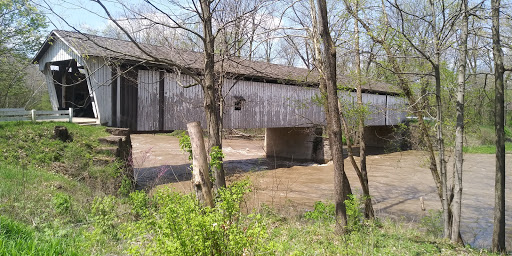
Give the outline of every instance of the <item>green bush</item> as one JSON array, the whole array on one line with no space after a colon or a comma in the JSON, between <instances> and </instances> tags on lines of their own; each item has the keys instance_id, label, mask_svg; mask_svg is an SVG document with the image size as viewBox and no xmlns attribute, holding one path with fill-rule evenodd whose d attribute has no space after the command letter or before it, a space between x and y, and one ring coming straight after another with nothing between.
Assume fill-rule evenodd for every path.
<instances>
[{"instance_id":1,"label":"green bush","mask_svg":"<svg viewBox=\"0 0 512 256\"><path fill-rule=\"evenodd\" d=\"M352 194L350 194L348 199L344 201L346 207L347 219L347 225L350 230L357 230L361 228L361 226L363 219L363 213L361 210L361 202L358 197Z\"/></svg>"},{"instance_id":2,"label":"green bush","mask_svg":"<svg viewBox=\"0 0 512 256\"><path fill-rule=\"evenodd\" d=\"M116 232L116 224L120 221L118 217L116 212L117 202L115 196L107 196L103 197L99 197L95 198L92 204L91 209L91 215L96 233L101 233L115 236Z\"/></svg>"},{"instance_id":3,"label":"green bush","mask_svg":"<svg viewBox=\"0 0 512 256\"><path fill-rule=\"evenodd\" d=\"M183 133L177 137L179 137L179 144L182 151L188 154L188 159L191 160L192 160L192 145L190 139L190 138L187 134Z\"/></svg>"},{"instance_id":4,"label":"green bush","mask_svg":"<svg viewBox=\"0 0 512 256\"><path fill-rule=\"evenodd\" d=\"M349 199L345 200L346 211L347 215L347 227L351 230L356 230L360 228L363 220L363 214L361 210L361 203L359 199L354 195L349 195ZM332 203L326 204L320 201L316 201L314 206L314 210L305 213L304 216L305 218L317 221L321 221L334 222L335 218L335 205Z\"/></svg>"},{"instance_id":5,"label":"green bush","mask_svg":"<svg viewBox=\"0 0 512 256\"><path fill-rule=\"evenodd\" d=\"M132 208L131 212L134 214L137 219L149 216L149 198L145 192L143 191L135 191L129 194L129 202Z\"/></svg>"},{"instance_id":6,"label":"green bush","mask_svg":"<svg viewBox=\"0 0 512 256\"><path fill-rule=\"evenodd\" d=\"M267 226L260 214L240 214L239 205L243 199L243 194L248 191L248 182L241 182L232 185L225 189L220 189L216 207L212 208L201 206L192 194L186 195L168 190L159 190L150 201L146 203L143 196L138 192L132 196L134 212L139 212L147 203L154 204L154 210L150 211L148 216L135 223L125 225L124 236L132 242L128 252L132 254L167 255L232 255L253 254L268 251L268 245L263 242L267 235Z\"/></svg>"},{"instance_id":7,"label":"green bush","mask_svg":"<svg viewBox=\"0 0 512 256\"><path fill-rule=\"evenodd\" d=\"M314 210L312 211L307 212L304 214L304 218L318 221L334 221L335 217L335 205L332 203L326 204L320 201L316 201L314 205Z\"/></svg>"},{"instance_id":8,"label":"green bush","mask_svg":"<svg viewBox=\"0 0 512 256\"><path fill-rule=\"evenodd\" d=\"M71 198L68 194L62 193L56 193L53 198L53 201L56 213L63 215L63 214L67 214L71 212Z\"/></svg>"}]
</instances>

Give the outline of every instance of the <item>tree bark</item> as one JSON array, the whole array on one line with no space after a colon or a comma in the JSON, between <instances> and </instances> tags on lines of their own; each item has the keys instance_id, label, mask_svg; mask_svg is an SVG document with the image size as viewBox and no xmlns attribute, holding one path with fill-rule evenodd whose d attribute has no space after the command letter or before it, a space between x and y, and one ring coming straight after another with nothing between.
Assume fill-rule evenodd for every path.
<instances>
[{"instance_id":1,"label":"tree bark","mask_svg":"<svg viewBox=\"0 0 512 256\"><path fill-rule=\"evenodd\" d=\"M366 219L370 219L374 218L374 211L370 194L369 189L366 159L365 133L364 128L365 115L363 109L364 108L362 98L361 71L361 66L359 36L359 25L358 20L354 19L355 47L356 54L355 55L356 74L357 90L357 95L358 115L359 123L358 132L359 130L360 164L359 162L361 176L360 181L363 192L363 197L365 208L364 215ZM356 0L355 6L355 12L358 12L359 8L359 2L360 1ZM347 138L347 144L349 143Z\"/></svg>"},{"instance_id":2,"label":"tree bark","mask_svg":"<svg viewBox=\"0 0 512 256\"><path fill-rule=\"evenodd\" d=\"M214 202L210 185L208 172L209 168L208 163L204 140L203 137L202 129L199 122L187 123L187 127L191 142L192 147L193 165L192 185L194 190L196 194L198 201L205 205L210 207L214 207Z\"/></svg>"},{"instance_id":3,"label":"tree bark","mask_svg":"<svg viewBox=\"0 0 512 256\"><path fill-rule=\"evenodd\" d=\"M449 205L450 205L449 201L447 181L447 175L445 157L444 141L442 128L443 122L442 108L441 95L441 87L440 68L438 64L434 66L434 71L436 86L436 120L437 142L439 158L439 162L440 176L442 196L441 201L442 201L443 217L444 230L443 235L444 238L450 238L451 227L450 222Z\"/></svg>"},{"instance_id":4,"label":"tree bark","mask_svg":"<svg viewBox=\"0 0 512 256\"><path fill-rule=\"evenodd\" d=\"M221 100L221 86L218 85L215 73L215 62L214 58L215 52L215 38L212 31L212 17L209 0L201 0L201 17L203 26L204 40L204 79L202 88L204 95L204 105L208 130L209 142L209 150L211 151L212 147L217 147L222 150L222 122L220 102ZM224 169L221 163L220 166L212 167L212 169L214 180L214 189L215 191L220 188L226 186Z\"/></svg>"},{"instance_id":5,"label":"tree bark","mask_svg":"<svg viewBox=\"0 0 512 256\"><path fill-rule=\"evenodd\" d=\"M452 222L451 241L455 243L463 243L459 239L460 228L461 210L462 192L463 188L462 184L463 164L463 147L464 125L464 108L465 104L464 100L466 73L467 51L468 31L468 0L462 0L463 20L461 28L462 32L459 44L459 56L458 79L456 111L456 123L455 146L454 158L455 160L454 197L452 203Z\"/></svg>"},{"instance_id":6,"label":"tree bark","mask_svg":"<svg viewBox=\"0 0 512 256\"><path fill-rule=\"evenodd\" d=\"M500 0L491 0L492 18L492 33L493 51L494 65L495 87L495 120L496 142L496 161L495 194L494 221L494 226L492 242L492 251L499 253L506 253L505 242L505 155L504 112L504 74L503 53L500 38Z\"/></svg>"},{"instance_id":7,"label":"tree bark","mask_svg":"<svg viewBox=\"0 0 512 256\"><path fill-rule=\"evenodd\" d=\"M348 196L348 191L346 177L344 170L343 149L341 124L340 117L338 113L338 102L336 74L336 50L330 35L327 14L326 0L317 0L319 17L318 21L319 29L319 34L323 44L323 72L325 76L326 84L328 112L327 126L334 166L334 177L336 216L336 228L339 233L344 233L347 223L346 208L344 202Z\"/></svg>"}]
</instances>

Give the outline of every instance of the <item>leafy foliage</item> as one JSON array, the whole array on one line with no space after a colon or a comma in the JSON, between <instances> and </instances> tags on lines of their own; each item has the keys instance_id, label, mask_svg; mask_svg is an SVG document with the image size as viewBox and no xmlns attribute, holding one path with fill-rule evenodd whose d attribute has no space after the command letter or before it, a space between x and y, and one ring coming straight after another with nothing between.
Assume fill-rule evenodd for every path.
<instances>
[{"instance_id":1,"label":"leafy foliage","mask_svg":"<svg viewBox=\"0 0 512 256\"><path fill-rule=\"evenodd\" d=\"M244 181L220 190L215 208L202 207L191 194L185 195L168 190L159 190L150 201L155 209L148 212L146 207L147 203L142 195L138 192L131 196L135 212L142 216L149 212L148 216L133 224L127 224L124 233L126 238L131 239L132 245L128 252L132 254L165 255L230 255L253 254L270 250L264 242L267 235L267 227L261 215L257 214L244 215L239 212L239 205L243 199L244 193L248 191L248 182Z\"/></svg>"},{"instance_id":2,"label":"leafy foliage","mask_svg":"<svg viewBox=\"0 0 512 256\"><path fill-rule=\"evenodd\" d=\"M320 201L316 201L314 205L314 209L315 210L306 212L304 215L304 218L318 221L322 220L323 221L333 221L335 217L335 208L334 204L330 203L331 204L326 204Z\"/></svg>"},{"instance_id":3,"label":"leafy foliage","mask_svg":"<svg viewBox=\"0 0 512 256\"><path fill-rule=\"evenodd\" d=\"M68 194L62 193L56 193L53 198L53 202L55 207L55 211L59 214L66 214L70 212L71 210L71 198Z\"/></svg>"},{"instance_id":4,"label":"leafy foliage","mask_svg":"<svg viewBox=\"0 0 512 256\"><path fill-rule=\"evenodd\" d=\"M0 107L24 107L36 92L39 97L43 93L31 84L37 82L32 78L35 73L39 74L39 71L28 68L31 65L30 60L27 56L32 55L33 53L41 43L42 31L47 26L45 16L39 12L31 1L25 0L2 0L0 3L0 13L1 13L0 26ZM35 107L35 103L28 107ZM32 80L28 81L30 75Z\"/></svg>"},{"instance_id":5,"label":"leafy foliage","mask_svg":"<svg viewBox=\"0 0 512 256\"><path fill-rule=\"evenodd\" d=\"M225 156L222 151L218 146L215 146L211 148L210 157L210 167L213 168L220 168L221 165L223 161L222 160Z\"/></svg>"},{"instance_id":6,"label":"leafy foliage","mask_svg":"<svg viewBox=\"0 0 512 256\"><path fill-rule=\"evenodd\" d=\"M361 210L361 203L360 199L356 196L352 194L348 195L349 199L345 200L345 203L347 215L347 224L349 229L353 230L361 228L361 224L363 220L363 213Z\"/></svg>"},{"instance_id":7,"label":"leafy foliage","mask_svg":"<svg viewBox=\"0 0 512 256\"><path fill-rule=\"evenodd\" d=\"M188 153L188 159L191 160L192 160L192 147L190 139L190 137L184 133L183 132L180 136L179 134L179 143L180 147L183 152Z\"/></svg>"}]
</instances>

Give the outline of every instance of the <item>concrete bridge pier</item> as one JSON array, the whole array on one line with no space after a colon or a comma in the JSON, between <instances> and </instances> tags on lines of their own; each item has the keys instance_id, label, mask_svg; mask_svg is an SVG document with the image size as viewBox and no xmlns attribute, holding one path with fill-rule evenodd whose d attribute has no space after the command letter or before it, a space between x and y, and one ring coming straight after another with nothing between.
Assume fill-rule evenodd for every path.
<instances>
[{"instance_id":1,"label":"concrete bridge pier","mask_svg":"<svg viewBox=\"0 0 512 256\"><path fill-rule=\"evenodd\" d=\"M325 163L331 160L331 158L328 140L322 137L323 127L285 127L283 128L266 128L265 137L264 148L267 158L271 158L284 159L296 161L307 161L321 163ZM401 148L404 138L401 138L400 133L397 133L394 126L367 126L365 129L365 142L368 147L397 149ZM355 145L355 154L358 155L358 145ZM347 155L345 144L344 149L344 154Z\"/></svg>"},{"instance_id":2,"label":"concrete bridge pier","mask_svg":"<svg viewBox=\"0 0 512 256\"><path fill-rule=\"evenodd\" d=\"M312 161L320 163L325 163L324 154L324 141L322 135L323 129L320 127L285 127L283 128L266 128L264 148L267 158L289 159L295 161Z\"/></svg>"},{"instance_id":3,"label":"concrete bridge pier","mask_svg":"<svg viewBox=\"0 0 512 256\"><path fill-rule=\"evenodd\" d=\"M395 146L399 147L403 138L400 138L400 134L396 132L395 127L390 125L386 126L382 125L383 126L365 126L365 140L366 146L380 148L386 148L395 147Z\"/></svg>"}]
</instances>

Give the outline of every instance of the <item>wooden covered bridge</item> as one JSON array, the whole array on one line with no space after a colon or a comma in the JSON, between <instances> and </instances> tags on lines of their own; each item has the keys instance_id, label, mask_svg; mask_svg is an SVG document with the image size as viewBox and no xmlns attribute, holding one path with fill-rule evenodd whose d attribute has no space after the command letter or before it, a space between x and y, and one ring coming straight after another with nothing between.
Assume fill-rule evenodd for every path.
<instances>
[{"instance_id":1,"label":"wooden covered bridge","mask_svg":"<svg viewBox=\"0 0 512 256\"><path fill-rule=\"evenodd\" d=\"M74 107L76 116L96 118L101 125L129 128L133 131L146 132L185 129L188 122L199 121L204 124L203 95L201 86L181 87L195 83L192 77L182 74L179 69L171 69L156 62L132 43L127 41L74 32L53 30L33 60L45 76L52 106L56 110ZM306 69L233 58L216 62L216 70L223 73L223 128L267 128L266 141L267 154L309 160L314 153L313 139L316 135L310 132L310 128L325 124L325 117L321 105L314 100L319 97L318 74ZM389 132L389 128L400 123L405 119L404 100L382 83L375 83L364 86L363 101L369 105L371 113L367 120L369 135L378 138L377 131ZM141 44L145 52L199 73L203 64L203 53L179 50L167 47ZM354 101L355 92L346 91L339 95L346 101ZM346 78L341 83L351 85ZM372 145L372 139L367 144Z\"/></svg>"}]
</instances>

